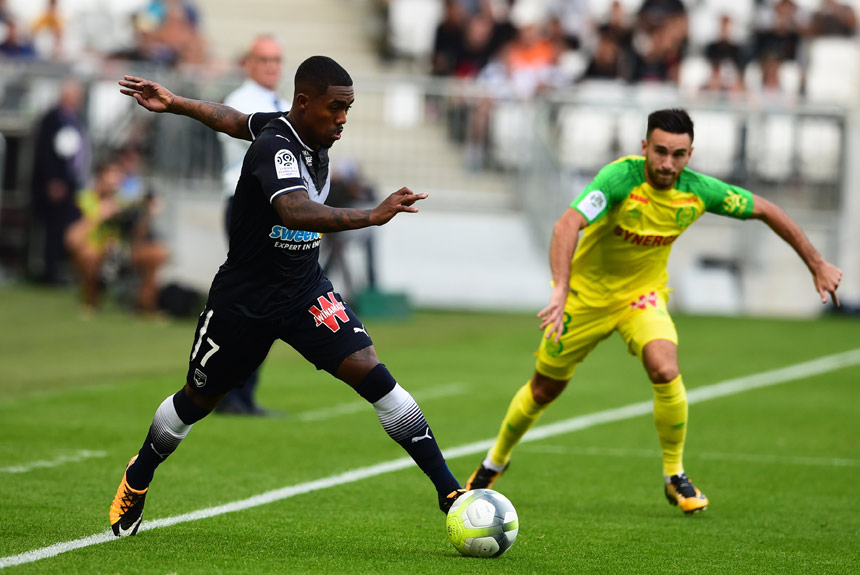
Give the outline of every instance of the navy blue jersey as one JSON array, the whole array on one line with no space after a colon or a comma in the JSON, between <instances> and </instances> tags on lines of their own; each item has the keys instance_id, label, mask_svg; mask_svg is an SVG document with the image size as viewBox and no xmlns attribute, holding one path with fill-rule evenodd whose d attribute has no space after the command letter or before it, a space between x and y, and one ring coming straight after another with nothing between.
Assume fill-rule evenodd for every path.
<instances>
[{"instance_id":1,"label":"navy blue jersey","mask_svg":"<svg viewBox=\"0 0 860 575\"><path fill-rule=\"evenodd\" d=\"M211 304L225 312L253 319L274 319L299 310L324 277L318 262L321 233L289 229L284 226L272 204L279 195L304 191L313 202L324 203L329 192L330 180L327 149L313 150L303 142L284 113L257 113L249 117L249 127L254 140L246 154L234 197L227 259L214 278L209 295Z\"/></svg>"}]
</instances>

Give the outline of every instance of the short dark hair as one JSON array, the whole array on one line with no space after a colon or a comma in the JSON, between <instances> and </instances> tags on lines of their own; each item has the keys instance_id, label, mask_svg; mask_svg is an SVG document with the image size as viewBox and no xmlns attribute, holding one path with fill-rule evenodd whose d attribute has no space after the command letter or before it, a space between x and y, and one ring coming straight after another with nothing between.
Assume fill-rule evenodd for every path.
<instances>
[{"instance_id":1,"label":"short dark hair","mask_svg":"<svg viewBox=\"0 0 860 575\"><path fill-rule=\"evenodd\" d=\"M666 132L674 134L688 134L692 142L694 135L693 121L685 110L677 108L654 111L648 117L646 138L650 135L654 129L660 129Z\"/></svg>"},{"instance_id":2,"label":"short dark hair","mask_svg":"<svg viewBox=\"0 0 860 575\"><path fill-rule=\"evenodd\" d=\"M325 56L313 56L300 63L295 75L295 90L296 94L311 88L318 94L325 94L330 86L353 86L353 81L347 71L334 60Z\"/></svg>"}]
</instances>

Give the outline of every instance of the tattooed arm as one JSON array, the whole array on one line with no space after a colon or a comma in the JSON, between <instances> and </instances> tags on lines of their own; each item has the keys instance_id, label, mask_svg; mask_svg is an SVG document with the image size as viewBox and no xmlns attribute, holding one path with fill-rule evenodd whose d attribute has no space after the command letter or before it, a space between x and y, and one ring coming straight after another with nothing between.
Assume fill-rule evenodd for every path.
<instances>
[{"instance_id":1,"label":"tattooed arm","mask_svg":"<svg viewBox=\"0 0 860 575\"><path fill-rule=\"evenodd\" d=\"M419 210L413 206L414 203L427 197L427 193L415 194L407 188L403 187L389 196L373 209L333 208L310 200L306 191L297 191L283 194L274 199L273 204L284 225L291 229L326 233L384 225L400 212L415 213Z\"/></svg>"},{"instance_id":2,"label":"tattooed arm","mask_svg":"<svg viewBox=\"0 0 860 575\"><path fill-rule=\"evenodd\" d=\"M200 122L212 129L238 139L251 140L252 136L248 124L249 114L244 114L231 107L219 103L196 100L177 96L159 84L142 78L127 75L118 83L122 86L121 93L132 97L143 107L148 110L160 113L165 112L187 116Z\"/></svg>"}]
</instances>

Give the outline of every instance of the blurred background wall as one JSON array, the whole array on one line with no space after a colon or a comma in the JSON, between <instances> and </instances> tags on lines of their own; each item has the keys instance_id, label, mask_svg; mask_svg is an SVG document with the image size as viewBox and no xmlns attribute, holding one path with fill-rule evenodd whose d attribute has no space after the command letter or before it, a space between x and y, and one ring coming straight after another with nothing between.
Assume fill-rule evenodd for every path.
<instances>
[{"instance_id":1,"label":"blurred background wall","mask_svg":"<svg viewBox=\"0 0 860 575\"><path fill-rule=\"evenodd\" d=\"M323 254L335 284L354 298L367 291L405 295L413 305L457 309L540 310L549 295L548 245L553 223L601 166L623 155L638 154L648 112L675 105L689 109L696 124L695 152L689 167L742 186L779 203L799 222L818 249L846 272L839 293L848 307L860 305L860 121L860 68L856 16L860 0L619 0L247 0L239 4L225 0L0 0L0 167L0 280L38 281L44 269L44 230L39 231L32 183L42 168L37 147L40 120L58 102L62 83L71 77L85 88L80 117L85 127L88 168L81 168L82 188L99 158L130 147L140 153L139 180L164 202L155 224L172 254L158 281L206 289L227 251L222 226L221 150L215 135L187 119L146 113L119 92L116 82L127 73L149 77L186 96L219 101L242 81L240 59L255 35L272 34L283 44L285 60L281 94L290 101L294 68L308 55L329 54L353 75L357 96L343 139L330 151L336 179L363 187L362 197L342 197L348 205L367 205L403 186L431 194L418 215L406 215L368 233L337 237L343 266ZM761 223L743 223L708 215L675 245L669 268L675 309L693 312L812 316L822 310L806 269L794 253Z\"/></svg>"}]
</instances>

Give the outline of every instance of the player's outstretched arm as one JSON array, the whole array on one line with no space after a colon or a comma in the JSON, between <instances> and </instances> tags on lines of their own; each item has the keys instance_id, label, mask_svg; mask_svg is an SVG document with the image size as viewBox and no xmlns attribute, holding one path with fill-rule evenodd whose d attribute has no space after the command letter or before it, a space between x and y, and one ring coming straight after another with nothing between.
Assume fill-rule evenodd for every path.
<instances>
[{"instance_id":1,"label":"player's outstretched arm","mask_svg":"<svg viewBox=\"0 0 860 575\"><path fill-rule=\"evenodd\" d=\"M244 114L229 106L218 103L191 99L176 95L166 88L155 82L142 78L126 75L119 83L121 93L134 98L138 104L148 110L159 113L164 112L187 116L200 122L212 129L238 139L251 140L252 136L248 126L248 114Z\"/></svg>"},{"instance_id":2,"label":"player's outstretched arm","mask_svg":"<svg viewBox=\"0 0 860 575\"><path fill-rule=\"evenodd\" d=\"M284 194L275 199L274 206L285 226L292 229L327 233L383 225L400 213L417 213L418 209L414 205L417 201L425 199L429 194L424 193L416 194L404 186L389 196L373 209L333 208L310 200L305 190Z\"/></svg>"},{"instance_id":3,"label":"player's outstretched arm","mask_svg":"<svg viewBox=\"0 0 860 575\"><path fill-rule=\"evenodd\" d=\"M807 266L813 277L814 285L820 296L822 303L826 303L828 293L835 305L839 307L839 301L836 292L842 277L841 269L826 261L810 242L796 222L783 210L775 204L755 194L752 217L763 221L795 250Z\"/></svg>"},{"instance_id":4,"label":"player's outstretched arm","mask_svg":"<svg viewBox=\"0 0 860 575\"><path fill-rule=\"evenodd\" d=\"M554 286L549 305L536 314L541 320L539 329L543 330L548 326L552 326L546 334L547 339L551 337L557 342L561 336L564 328L564 310L569 290L571 261L577 245L579 231L588 225L586 219L580 212L573 208L569 208L555 224L550 247L550 263Z\"/></svg>"}]
</instances>

